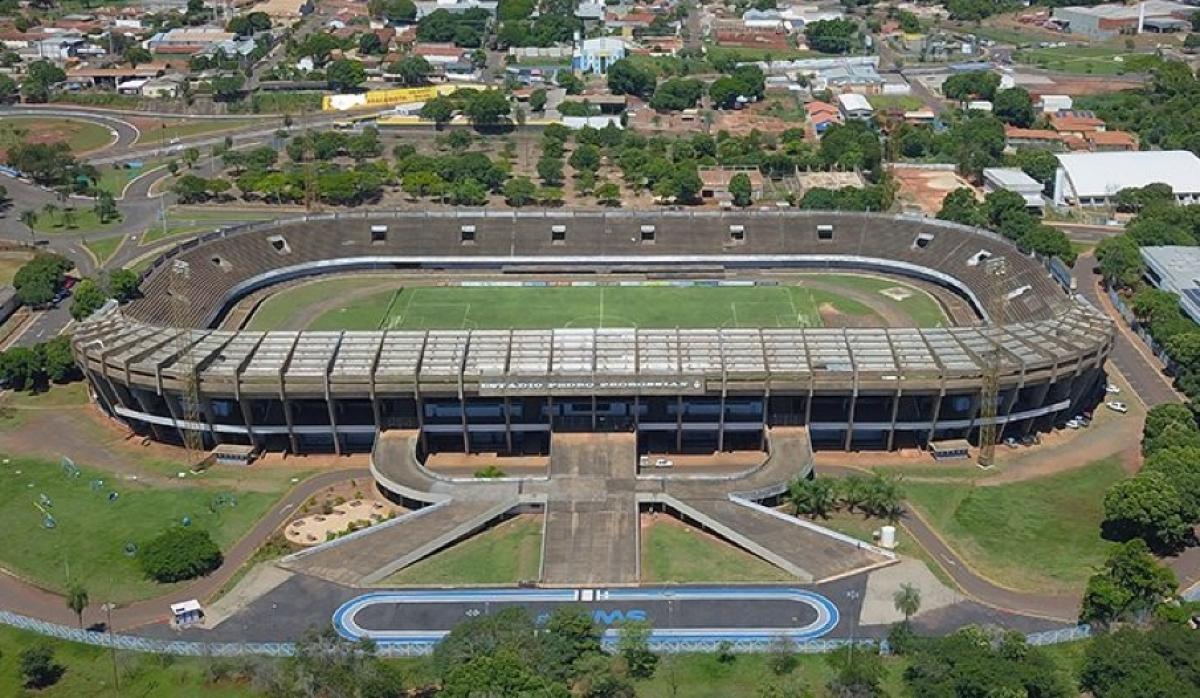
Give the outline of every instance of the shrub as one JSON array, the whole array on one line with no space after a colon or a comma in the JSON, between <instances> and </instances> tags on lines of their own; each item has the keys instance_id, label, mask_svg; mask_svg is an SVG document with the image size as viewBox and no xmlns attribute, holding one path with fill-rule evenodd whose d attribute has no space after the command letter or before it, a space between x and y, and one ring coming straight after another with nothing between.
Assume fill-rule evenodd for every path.
<instances>
[{"instance_id":1,"label":"shrub","mask_svg":"<svg viewBox=\"0 0 1200 698\"><path fill-rule=\"evenodd\" d=\"M29 647L22 651L19 656L19 668L27 688L43 688L55 684L61 677L65 671L65 667L55 661L53 651L49 645L40 643Z\"/></svg>"},{"instance_id":2,"label":"shrub","mask_svg":"<svg viewBox=\"0 0 1200 698\"><path fill-rule=\"evenodd\" d=\"M139 554L139 562L147 577L161 583L169 583L190 579L207 574L219 567L223 560L221 551L207 532L201 529L177 526L165 531L144 545Z\"/></svg>"}]
</instances>

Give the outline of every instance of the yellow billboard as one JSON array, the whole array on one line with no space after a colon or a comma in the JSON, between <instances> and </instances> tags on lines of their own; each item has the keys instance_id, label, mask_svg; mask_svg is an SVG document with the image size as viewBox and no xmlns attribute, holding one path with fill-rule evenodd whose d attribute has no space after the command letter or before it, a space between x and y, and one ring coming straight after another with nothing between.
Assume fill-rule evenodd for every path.
<instances>
[{"instance_id":1,"label":"yellow billboard","mask_svg":"<svg viewBox=\"0 0 1200 698\"><path fill-rule=\"evenodd\" d=\"M352 109L390 106L400 104L428 101L440 96L450 95L462 89L489 89L487 85L467 83L445 83L421 87L372 90L364 93L339 95L327 95L323 97L322 109L326 111L343 111Z\"/></svg>"}]
</instances>

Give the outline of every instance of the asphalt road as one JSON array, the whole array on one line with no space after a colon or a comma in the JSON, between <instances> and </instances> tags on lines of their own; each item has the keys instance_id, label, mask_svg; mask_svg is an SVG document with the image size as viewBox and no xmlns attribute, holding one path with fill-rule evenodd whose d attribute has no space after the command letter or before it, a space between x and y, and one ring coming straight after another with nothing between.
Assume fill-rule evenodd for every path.
<instances>
[{"instance_id":1,"label":"asphalt road","mask_svg":"<svg viewBox=\"0 0 1200 698\"><path fill-rule=\"evenodd\" d=\"M1139 399L1148 407L1171 402L1180 402L1181 398L1173 387L1171 378L1165 374L1161 363L1155 358L1142 340L1134 335L1112 306L1101 286L1102 279L1094 270L1096 263L1094 255L1090 253L1079 257L1075 267L1075 271L1079 293L1096 307L1107 313L1113 321L1117 331L1116 340L1110 359L1130 384L1133 396L1128 399Z\"/></svg>"}]
</instances>

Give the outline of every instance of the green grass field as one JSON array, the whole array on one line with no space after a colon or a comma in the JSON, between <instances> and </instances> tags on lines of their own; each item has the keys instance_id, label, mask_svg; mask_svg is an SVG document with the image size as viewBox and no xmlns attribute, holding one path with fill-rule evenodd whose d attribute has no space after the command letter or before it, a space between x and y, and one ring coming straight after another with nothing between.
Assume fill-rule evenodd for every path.
<instances>
[{"instance_id":1,"label":"green grass field","mask_svg":"<svg viewBox=\"0 0 1200 698\"><path fill-rule=\"evenodd\" d=\"M66 142L73 153L84 153L106 147L114 138L108 128L95 123L73 119L37 116L39 117L6 117L0 127L0 147L16 138L29 142Z\"/></svg>"},{"instance_id":2,"label":"green grass field","mask_svg":"<svg viewBox=\"0 0 1200 698\"><path fill-rule=\"evenodd\" d=\"M1103 561L1112 544L1100 538L1100 524L1103 517L1103 495L1109 486L1126 475L1116 458L1110 457L1073 471L1019 483L987 487L969 486L959 483L905 483L903 487L909 501L971 566L996 582L1017 589L1053 593L1079 590L1086 580Z\"/></svg>"},{"instance_id":3,"label":"green grass field","mask_svg":"<svg viewBox=\"0 0 1200 698\"><path fill-rule=\"evenodd\" d=\"M397 287L384 277L344 276L317 280L282 290L264 301L249 322L248 329L267 330L283 328L325 330L504 328L533 329L576 327L702 328L707 327L802 327L823 325L822 313L841 315L846 324L857 326L885 326L877 311L851 296L866 293L912 319L913 326L932 327L946 324L945 314L937 301L922 291L890 279L842 274L812 275L813 284L742 287L593 286L517 287ZM843 294L833 291L837 286L853 293ZM330 301L350 294L344 302Z\"/></svg>"},{"instance_id":4,"label":"green grass field","mask_svg":"<svg viewBox=\"0 0 1200 698\"><path fill-rule=\"evenodd\" d=\"M87 240L84 243L87 248L96 257L97 261L102 264L115 253L123 241L123 236L110 236L103 238L98 238Z\"/></svg>"},{"instance_id":5,"label":"green grass field","mask_svg":"<svg viewBox=\"0 0 1200 698\"><path fill-rule=\"evenodd\" d=\"M6 250L0 252L0 286L11 284L14 276L19 269L33 257L32 253L21 250Z\"/></svg>"},{"instance_id":6,"label":"green grass field","mask_svg":"<svg viewBox=\"0 0 1200 698\"><path fill-rule=\"evenodd\" d=\"M154 159L145 160L142 167L138 168L107 166L100 166L100 177L97 183L98 188L105 190L115 197L121 197L126 186L135 179L164 164L164 160Z\"/></svg>"},{"instance_id":7,"label":"green grass field","mask_svg":"<svg viewBox=\"0 0 1200 698\"><path fill-rule=\"evenodd\" d=\"M169 144L171 139L191 137L210 134L215 134L245 127L252 125L256 121L249 119L195 120L191 121L174 119L164 121L147 128L142 128L136 146L159 146L165 143ZM203 147L200 152L207 153L207 147Z\"/></svg>"},{"instance_id":8,"label":"green grass field","mask_svg":"<svg viewBox=\"0 0 1200 698\"><path fill-rule=\"evenodd\" d=\"M1070 46L1058 48L1037 48L1023 49L1015 52L1013 57L1016 62L1033 65L1050 70L1079 74L1114 75L1149 71L1161 64L1161 59L1155 55L1144 53L1133 53L1120 49L1084 46Z\"/></svg>"},{"instance_id":9,"label":"green grass field","mask_svg":"<svg viewBox=\"0 0 1200 698\"><path fill-rule=\"evenodd\" d=\"M382 580L381 585L515 584L524 580L536 580L539 575L542 532L542 517L520 516L499 524L484 532L421 561Z\"/></svg>"},{"instance_id":10,"label":"green grass field","mask_svg":"<svg viewBox=\"0 0 1200 698\"><path fill-rule=\"evenodd\" d=\"M649 583L781 582L794 581L793 577L782 570L732 545L673 521L659 521L643 529L642 546L642 581Z\"/></svg>"},{"instance_id":11,"label":"green grass field","mask_svg":"<svg viewBox=\"0 0 1200 698\"><path fill-rule=\"evenodd\" d=\"M143 698L245 698L266 695L245 682L225 681L212 684L205 675L205 667L215 660L200 658L171 657L121 652L117 654L117 669L120 691L114 686L112 657L106 648L46 639L33 633L0 626L0 696L41 696L45 698L58 698L136 696ZM56 685L34 691L24 689L18 668L20 652L27 647L44 642L54 650L55 660L67 669ZM100 604L105 602L93 596L92 604Z\"/></svg>"},{"instance_id":12,"label":"green grass field","mask_svg":"<svg viewBox=\"0 0 1200 698\"><path fill-rule=\"evenodd\" d=\"M75 207L74 219L68 227L64 218L61 209L52 215L41 210L37 211L38 217L33 227L35 231L48 234L63 233L85 233L92 231L104 230L115 226L121 222L121 217L112 218L104 223L101 222L89 203L88 205Z\"/></svg>"},{"instance_id":13,"label":"green grass field","mask_svg":"<svg viewBox=\"0 0 1200 698\"><path fill-rule=\"evenodd\" d=\"M70 580L83 581L93 596L120 603L161 594L169 588L143 578L135 559L125 554L126 543L140 544L188 516L195 526L206 528L224 550L246 533L278 498L275 494L202 486L147 486L84 467L79 478L69 477L58 463L30 458L13 457L0 465L0 530L5 531L5 544L0 547L0 566L55 591L66 589ZM216 496L236 494L236 505L210 510ZM56 527L44 528L42 508L53 515ZM119 493L115 501L109 501L110 491ZM93 489L92 481L103 480L103 485ZM40 500L43 494L51 501L48 507Z\"/></svg>"}]
</instances>

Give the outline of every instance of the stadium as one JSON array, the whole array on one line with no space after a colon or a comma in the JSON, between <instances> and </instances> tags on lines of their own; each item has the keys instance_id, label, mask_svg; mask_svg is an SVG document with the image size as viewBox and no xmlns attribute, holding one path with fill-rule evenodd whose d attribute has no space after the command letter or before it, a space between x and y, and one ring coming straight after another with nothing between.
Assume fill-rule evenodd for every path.
<instances>
[{"instance_id":1,"label":"stadium","mask_svg":"<svg viewBox=\"0 0 1200 698\"><path fill-rule=\"evenodd\" d=\"M382 430L412 430L424 452L475 451L545 455L555 432L633 433L641 453L765 449L771 427L804 427L816 449L922 449L945 440L978 439L985 382L998 382L995 422L1003 438L1051 428L1097 401L1114 332L1104 316L1072 295L1041 263L990 232L918 217L823 212L553 212L326 214L220 230L184 244L155 260L143 278L140 298L83 322L73 334L73 348L101 407L138 433L166 442L180 442L183 428L201 436L208 447L228 443L291 453L369 451ZM318 315L299 325L257 323L270 304L304 288L315 277L373 281L383 295L352 304ZM930 320L928 309L910 312L911 327L884 311L857 320L821 285L821 273L877 280L872 296L933 301L942 315ZM326 308L342 291L331 285L320 300Z\"/></svg>"}]
</instances>

